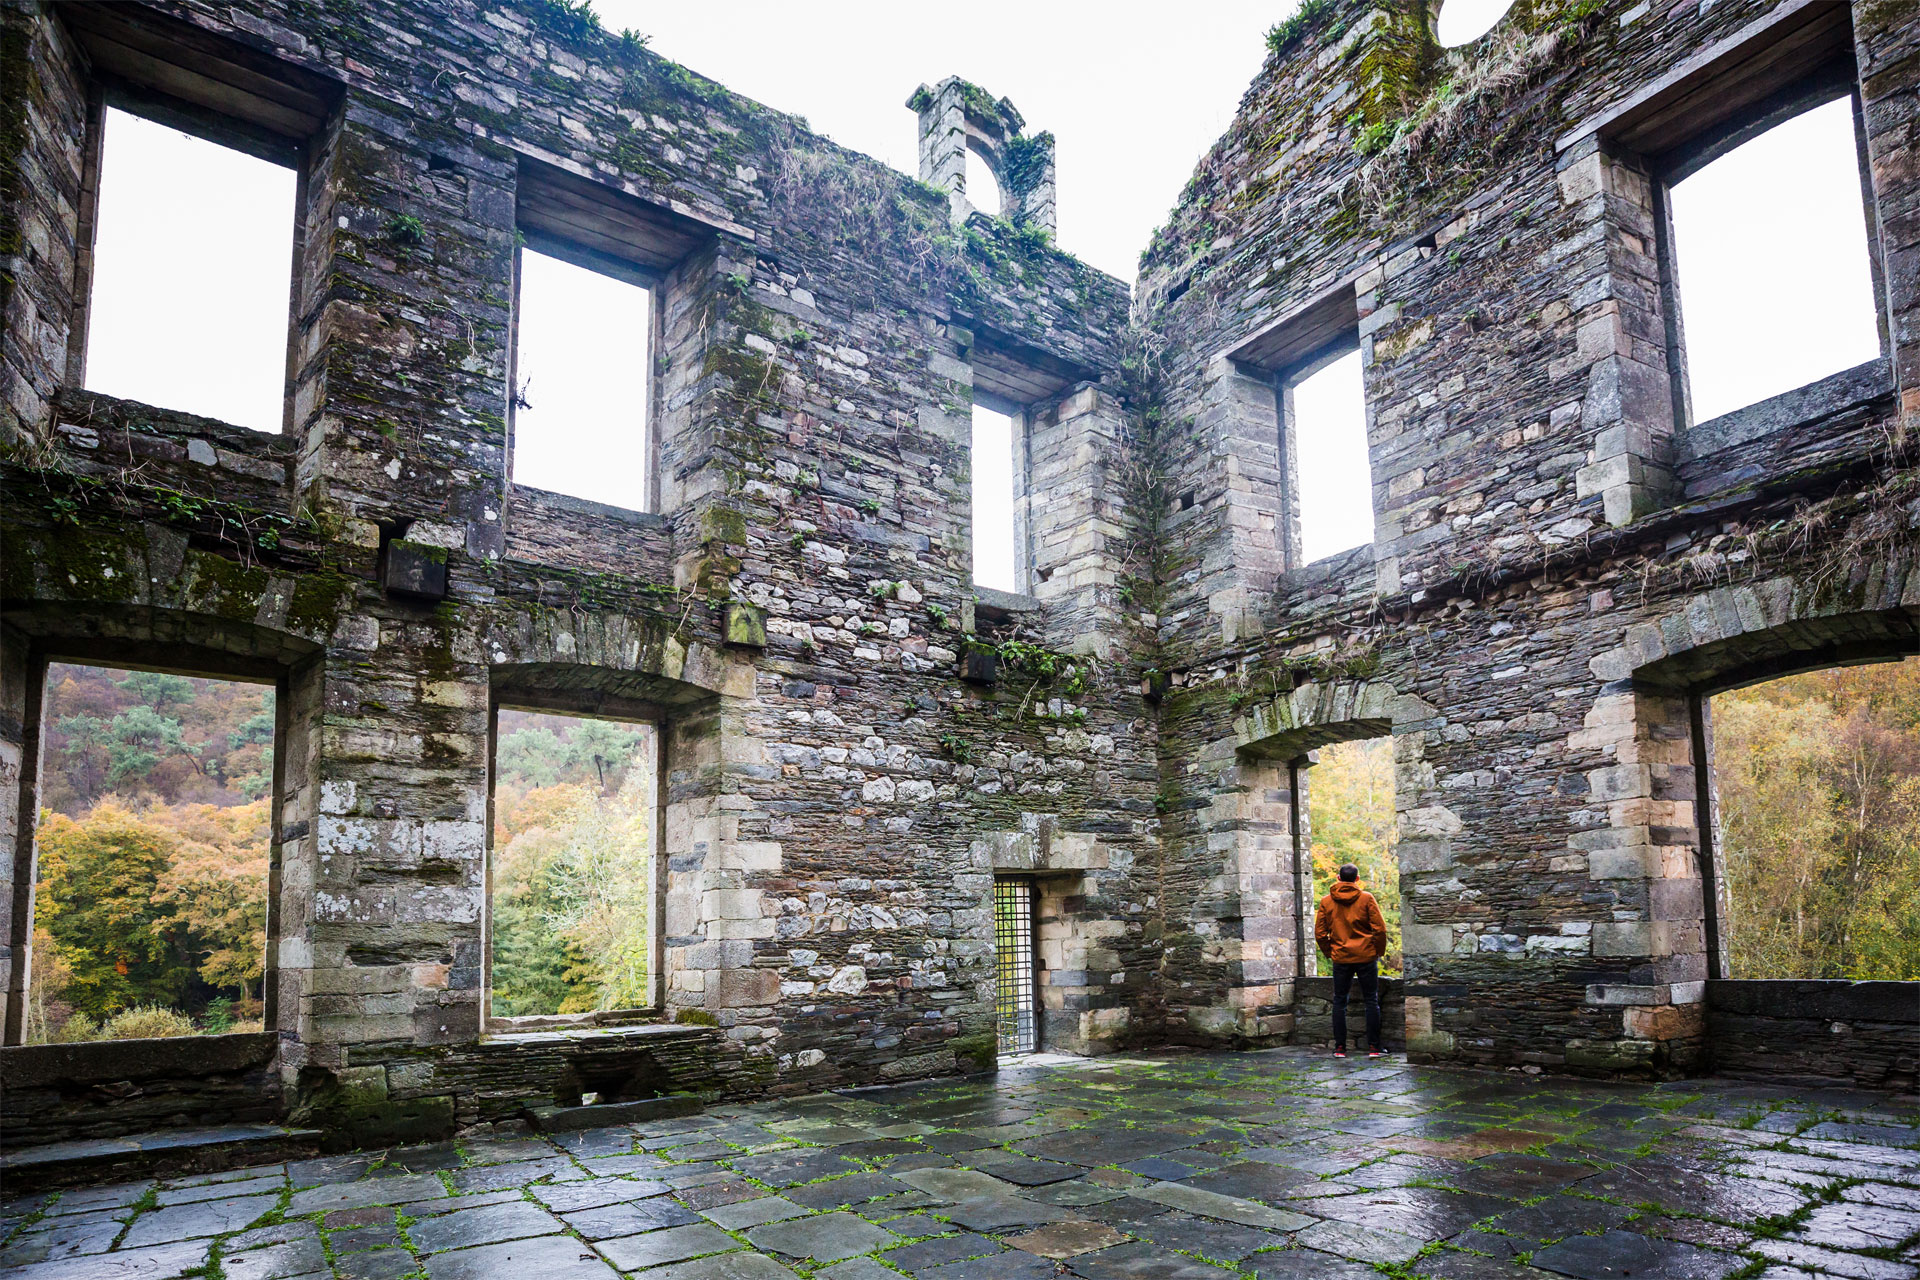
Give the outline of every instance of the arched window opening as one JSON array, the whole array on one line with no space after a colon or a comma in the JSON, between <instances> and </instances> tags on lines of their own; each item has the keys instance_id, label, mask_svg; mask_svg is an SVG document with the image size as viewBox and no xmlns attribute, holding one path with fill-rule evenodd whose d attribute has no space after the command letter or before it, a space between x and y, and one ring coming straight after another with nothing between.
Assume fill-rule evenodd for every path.
<instances>
[{"instance_id":1,"label":"arched window opening","mask_svg":"<svg viewBox=\"0 0 1920 1280\"><path fill-rule=\"evenodd\" d=\"M1492 30L1511 8L1513 0L1446 0L1435 21L1434 36L1437 43L1446 48L1452 48L1474 42Z\"/></svg>"},{"instance_id":2,"label":"arched window opening","mask_svg":"<svg viewBox=\"0 0 1920 1280\"><path fill-rule=\"evenodd\" d=\"M1001 216L1003 209L1002 197L998 183L991 167L983 156L970 146L966 155L966 195L968 200L976 209L995 217Z\"/></svg>"}]
</instances>

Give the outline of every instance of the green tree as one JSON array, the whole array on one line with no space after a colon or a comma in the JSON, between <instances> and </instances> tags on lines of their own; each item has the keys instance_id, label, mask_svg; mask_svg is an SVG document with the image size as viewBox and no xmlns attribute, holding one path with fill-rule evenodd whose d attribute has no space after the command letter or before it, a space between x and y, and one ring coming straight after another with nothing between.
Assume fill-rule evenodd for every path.
<instances>
[{"instance_id":1,"label":"green tree","mask_svg":"<svg viewBox=\"0 0 1920 1280\"><path fill-rule=\"evenodd\" d=\"M171 707L189 703L197 695L196 681L191 678L156 672L134 671L128 673L125 679L115 682L119 688L156 712L163 714Z\"/></svg>"},{"instance_id":2,"label":"green tree","mask_svg":"<svg viewBox=\"0 0 1920 1280\"><path fill-rule=\"evenodd\" d=\"M186 743L181 724L149 706L137 705L114 717L106 732L109 783L116 786L144 781L161 760L176 757L188 758L198 767L199 747Z\"/></svg>"}]
</instances>

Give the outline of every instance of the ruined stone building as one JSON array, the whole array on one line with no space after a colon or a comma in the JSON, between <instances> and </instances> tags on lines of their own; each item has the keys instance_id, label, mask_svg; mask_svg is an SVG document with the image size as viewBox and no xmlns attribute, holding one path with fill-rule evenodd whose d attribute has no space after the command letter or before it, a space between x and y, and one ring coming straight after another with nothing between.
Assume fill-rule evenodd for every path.
<instances>
[{"instance_id":1,"label":"ruined stone building","mask_svg":"<svg viewBox=\"0 0 1920 1280\"><path fill-rule=\"evenodd\" d=\"M1053 136L959 79L919 88L920 178L853 153L551 0L8 0L0 14L0 841L3 1122L11 1145L220 1119L300 1119L364 1142L435 1134L585 1097L782 1095L991 1068L996 1056L995 878L1030 887L1040 1047L1068 1053L1325 1040L1326 980L1313 974L1304 839L1317 748L1392 735L1407 969L1388 1012L1415 1060L1590 1073L1810 1072L1912 1087L1920 1000L1911 984L1754 983L1727 974L1704 695L1757 677L1919 651L1920 12L1910 0L1522 0L1477 44L1440 50L1422 0L1317 0L1280 30L1230 129L1200 160L1129 287L1054 247ZM121 1044L22 1045L45 664L69 659L273 682L279 691L264 1033ZM84 362L103 103L275 156L299 174L282 431L270 434L87 390ZM1678 176L1808 104L1852 97L1882 343L1878 359L1729 415L1692 421L1664 192ZM535 1028L488 1018L490 763L499 707L644 719L658 731L656 1007ZM528 243L645 284L653 297L645 511L611 508L512 482L516 260ZM1290 386L1325 354L1362 357L1375 541L1310 563L1301 546ZM974 589L970 568L970 411L979 403L1015 419L1018 594ZM964 190L969 150L997 176L1003 214L977 213Z\"/></svg>"}]
</instances>

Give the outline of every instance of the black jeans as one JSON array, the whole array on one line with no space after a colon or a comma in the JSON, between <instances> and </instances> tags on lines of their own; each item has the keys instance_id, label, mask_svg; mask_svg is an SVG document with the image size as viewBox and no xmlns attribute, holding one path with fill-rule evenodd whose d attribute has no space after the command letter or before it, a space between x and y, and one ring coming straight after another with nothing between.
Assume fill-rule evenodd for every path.
<instances>
[{"instance_id":1,"label":"black jeans","mask_svg":"<svg viewBox=\"0 0 1920 1280\"><path fill-rule=\"evenodd\" d=\"M1368 1047L1375 1050L1381 1048L1381 1009L1379 997L1377 960L1362 964L1334 963L1334 993L1332 1015L1334 1038L1337 1047L1344 1050L1347 1044L1346 1009L1353 981L1357 976L1365 1004L1365 1019Z\"/></svg>"}]
</instances>

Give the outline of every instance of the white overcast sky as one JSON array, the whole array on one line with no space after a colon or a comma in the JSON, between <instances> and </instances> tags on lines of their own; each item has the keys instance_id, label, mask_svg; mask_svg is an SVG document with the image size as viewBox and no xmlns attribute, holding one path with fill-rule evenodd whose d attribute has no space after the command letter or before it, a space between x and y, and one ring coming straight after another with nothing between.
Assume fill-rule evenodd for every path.
<instances>
[{"instance_id":1,"label":"white overcast sky","mask_svg":"<svg viewBox=\"0 0 1920 1280\"><path fill-rule=\"evenodd\" d=\"M910 174L917 169L916 117L902 105L916 87L956 73L1016 102L1032 130L1057 135L1059 245L1125 281L1202 154L1225 129L1265 54L1263 33L1294 4L1219 0L1173 12L1159 6L974 2L961 11L858 0L808 6L741 0L720 8L639 0L594 0L606 27L647 33L655 50L770 106L806 117L813 128ZM108 113L86 385L101 391L269 431L281 426L294 195L293 173L116 111ZM1848 104L1836 103L1789 123L1696 174L1675 191L1676 238L1696 421L1703 420L1871 358L1878 350ZM622 507L638 505L645 430L646 315L640 291L525 254L520 373L532 409L516 415L516 479ZM1368 540L1372 522L1355 361L1333 366L1299 389L1304 529L1310 559ZM985 574L1010 573L1009 467L984 457L974 469ZM1472 37L1506 6L1501 0L1455 0L1442 12L1441 39ZM994 428L992 449L1011 449L1006 430Z\"/></svg>"}]
</instances>

